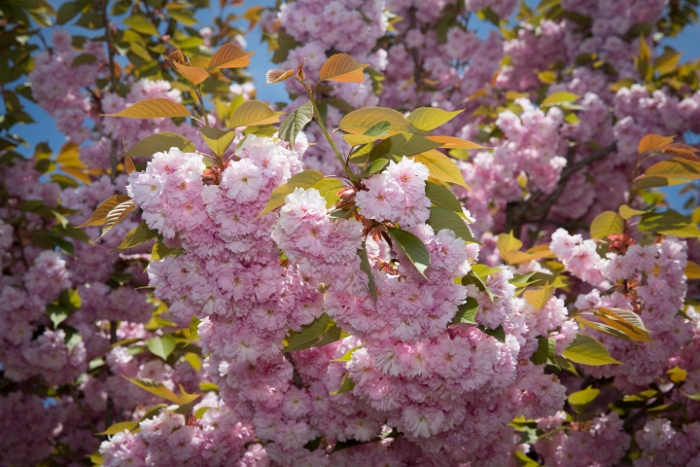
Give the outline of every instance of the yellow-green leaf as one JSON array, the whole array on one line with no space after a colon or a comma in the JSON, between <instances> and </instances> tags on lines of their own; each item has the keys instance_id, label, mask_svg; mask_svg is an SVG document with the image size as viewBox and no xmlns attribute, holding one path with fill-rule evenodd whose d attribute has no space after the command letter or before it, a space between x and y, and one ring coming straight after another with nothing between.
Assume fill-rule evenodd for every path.
<instances>
[{"instance_id":1,"label":"yellow-green leaf","mask_svg":"<svg viewBox=\"0 0 700 467\"><path fill-rule=\"evenodd\" d=\"M99 435L112 435L126 431L132 432L136 432L139 427L139 421L124 421L112 425L104 431L96 434Z\"/></svg>"},{"instance_id":2,"label":"yellow-green leaf","mask_svg":"<svg viewBox=\"0 0 700 467\"><path fill-rule=\"evenodd\" d=\"M226 131L211 127L204 127L199 130L206 145L211 149L213 153L220 157L221 157L231 144L235 136L235 133L231 131Z\"/></svg>"},{"instance_id":3,"label":"yellow-green leaf","mask_svg":"<svg viewBox=\"0 0 700 467\"><path fill-rule=\"evenodd\" d=\"M433 178L451 183L455 183L468 189L467 185L460 170L454 162L442 153L433 149L424 153L411 157L415 161L424 164L428 169Z\"/></svg>"},{"instance_id":4,"label":"yellow-green leaf","mask_svg":"<svg viewBox=\"0 0 700 467\"><path fill-rule=\"evenodd\" d=\"M691 280L700 279L700 265L692 261L688 261L684 273L686 275L687 279Z\"/></svg>"},{"instance_id":5,"label":"yellow-green leaf","mask_svg":"<svg viewBox=\"0 0 700 467\"><path fill-rule=\"evenodd\" d=\"M128 380L137 386L151 393L152 394L170 401L176 404L179 404L180 400L177 395L164 385L157 381L149 379L133 379L125 377Z\"/></svg>"},{"instance_id":6,"label":"yellow-green leaf","mask_svg":"<svg viewBox=\"0 0 700 467\"><path fill-rule=\"evenodd\" d=\"M113 114L105 114L104 116L132 118L158 118L181 117L188 117L191 115L188 109L182 105L165 98L150 98L135 103L120 112Z\"/></svg>"},{"instance_id":7,"label":"yellow-green leaf","mask_svg":"<svg viewBox=\"0 0 700 467\"><path fill-rule=\"evenodd\" d=\"M524 252L517 250L513 250L507 251L502 258L509 264L514 265L538 259L555 258L556 256L550 249L548 244L542 244L531 248Z\"/></svg>"},{"instance_id":8,"label":"yellow-green leaf","mask_svg":"<svg viewBox=\"0 0 700 467\"><path fill-rule=\"evenodd\" d=\"M522 241L514 237L512 231L507 234L503 233L499 234L498 238L497 243L498 250L501 257L504 258L507 252L513 250L519 250L523 245Z\"/></svg>"},{"instance_id":9,"label":"yellow-green leaf","mask_svg":"<svg viewBox=\"0 0 700 467\"><path fill-rule=\"evenodd\" d=\"M343 379L342 381L339 389L330 393L331 395L335 395L343 393L352 391L355 385L355 382L346 374Z\"/></svg>"},{"instance_id":10,"label":"yellow-green leaf","mask_svg":"<svg viewBox=\"0 0 700 467\"><path fill-rule=\"evenodd\" d=\"M237 46L231 43L224 45L217 50L209 62L208 69L210 70L214 68L239 68L248 66L250 63L250 56L256 52L245 52Z\"/></svg>"},{"instance_id":11,"label":"yellow-green leaf","mask_svg":"<svg viewBox=\"0 0 700 467\"><path fill-rule=\"evenodd\" d=\"M593 239L603 239L612 234L621 234L624 232L625 222L621 216L612 211L605 211L596 217L591 224L590 229L590 234Z\"/></svg>"},{"instance_id":12,"label":"yellow-green leaf","mask_svg":"<svg viewBox=\"0 0 700 467\"><path fill-rule=\"evenodd\" d=\"M574 102L580 98L580 96L566 91L557 91L544 99L540 105L540 107L544 107L555 106Z\"/></svg>"},{"instance_id":13,"label":"yellow-green leaf","mask_svg":"<svg viewBox=\"0 0 700 467\"><path fill-rule=\"evenodd\" d=\"M251 100L253 101L247 101L240 105L232 114L228 121L228 127L233 128L256 125L267 125L277 123L280 117L285 112L278 112L274 111L265 104L259 101Z\"/></svg>"},{"instance_id":14,"label":"yellow-green leaf","mask_svg":"<svg viewBox=\"0 0 700 467\"><path fill-rule=\"evenodd\" d=\"M165 335L148 339L147 345L150 352L164 360L167 360L168 356L173 352L176 346L176 341L174 336L167 334L169 335Z\"/></svg>"},{"instance_id":15,"label":"yellow-green leaf","mask_svg":"<svg viewBox=\"0 0 700 467\"><path fill-rule=\"evenodd\" d=\"M159 33L155 26L149 19L149 18L142 14L137 13L132 16L123 20L124 25L128 26L135 31L143 34L159 36Z\"/></svg>"},{"instance_id":16,"label":"yellow-green leaf","mask_svg":"<svg viewBox=\"0 0 700 467\"><path fill-rule=\"evenodd\" d=\"M625 220L628 220L633 217L639 215L643 215L647 211L643 211L635 209L634 209L625 204L620 206L619 211L620 216Z\"/></svg>"},{"instance_id":17,"label":"yellow-green leaf","mask_svg":"<svg viewBox=\"0 0 700 467\"><path fill-rule=\"evenodd\" d=\"M434 107L422 107L413 111L406 119L413 125L413 127L423 132L429 132L439 127L448 122L464 110L461 110L450 112Z\"/></svg>"},{"instance_id":18,"label":"yellow-green leaf","mask_svg":"<svg viewBox=\"0 0 700 467\"><path fill-rule=\"evenodd\" d=\"M326 207L329 209L335 205L335 204L340 198L338 194L339 190L346 186L339 179L333 178L323 178L310 187L317 190L326 201Z\"/></svg>"},{"instance_id":19,"label":"yellow-green leaf","mask_svg":"<svg viewBox=\"0 0 700 467\"><path fill-rule=\"evenodd\" d=\"M369 129L375 125L384 121L388 122L390 126L385 135L390 136L403 132L410 131L412 127L409 121L398 111L391 109L379 107L365 108L356 110L344 116L339 123L339 128L344 131L355 134L362 135Z\"/></svg>"},{"instance_id":20,"label":"yellow-green leaf","mask_svg":"<svg viewBox=\"0 0 700 467\"><path fill-rule=\"evenodd\" d=\"M363 70L370 64L361 64L357 62L349 55L343 53L339 53L331 56L320 69L320 81L350 82L359 83L363 82L364 78Z\"/></svg>"},{"instance_id":21,"label":"yellow-green leaf","mask_svg":"<svg viewBox=\"0 0 700 467\"><path fill-rule=\"evenodd\" d=\"M555 287L546 286L548 287L544 287L535 289L528 289L523 293L523 297L528 303L532 305L535 310L538 310L544 307L549 299L550 299L555 289Z\"/></svg>"},{"instance_id":22,"label":"yellow-green leaf","mask_svg":"<svg viewBox=\"0 0 700 467\"><path fill-rule=\"evenodd\" d=\"M586 389L579 391L573 393L569 395L568 400L569 404L576 412L580 413L584 412L587 406L600 394L600 390L589 386Z\"/></svg>"},{"instance_id":23,"label":"yellow-green leaf","mask_svg":"<svg viewBox=\"0 0 700 467\"><path fill-rule=\"evenodd\" d=\"M583 364L591 366L600 366L610 364L622 364L622 362L616 360L611 357L607 349L599 342L595 339L587 335L579 333L567 349L563 351L563 356L575 363Z\"/></svg>"}]
</instances>

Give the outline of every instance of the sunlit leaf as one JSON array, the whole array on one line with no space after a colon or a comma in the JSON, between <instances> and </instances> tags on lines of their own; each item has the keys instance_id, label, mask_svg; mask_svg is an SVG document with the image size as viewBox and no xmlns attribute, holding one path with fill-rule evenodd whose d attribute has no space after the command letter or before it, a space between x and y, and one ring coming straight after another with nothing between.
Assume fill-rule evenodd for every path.
<instances>
[{"instance_id":1,"label":"sunlit leaf","mask_svg":"<svg viewBox=\"0 0 700 467\"><path fill-rule=\"evenodd\" d=\"M501 257L505 257L506 252L513 250L519 250L523 245L522 241L514 237L512 231L507 234L503 233L499 234L497 241L497 246L499 253Z\"/></svg>"},{"instance_id":2,"label":"sunlit leaf","mask_svg":"<svg viewBox=\"0 0 700 467\"><path fill-rule=\"evenodd\" d=\"M210 59L208 67L209 70L216 68L239 68L248 66L250 63L250 56L256 52L245 52L237 46L231 43L228 43L219 48Z\"/></svg>"},{"instance_id":3,"label":"sunlit leaf","mask_svg":"<svg viewBox=\"0 0 700 467\"><path fill-rule=\"evenodd\" d=\"M460 138L450 136L434 135L429 136L425 136L425 138L440 144L439 148L452 149L492 149Z\"/></svg>"},{"instance_id":4,"label":"sunlit leaf","mask_svg":"<svg viewBox=\"0 0 700 467\"><path fill-rule=\"evenodd\" d=\"M446 156L438 151L432 150L412 157L415 162L419 162L427 166L431 177L436 179L457 184L466 188L468 187L460 170L454 162Z\"/></svg>"},{"instance_id":5,"label":"sunlit leaf","mask_svg":"<svg viewBox=\"0 0 700 467\"><path fill-rule=\"evenodd\" d=\"M586 389L569 394L568 400L569 404L577 413L581 413L585 411L586 407L597 398L600 393L600 390L588 386Z\"/></svg>"},{"instance_id":6,"label":"sunlit leaf","mask_svg":"<svg viewBox=\"0 0 700 467\"><path fill-rule=\"evenodd\" d=\"M266 75L266 84L273 84L281 82L293 76L295 70L288 70L286 71L273 69L268 71Z\"/></svg>"},{"instance_id":7,"label":"sunlit leaf","mask_svg":"<svg viewBox=\"0 0 700 467\"><path fill-rule=\"evenodd\" d=\"M100 226L105 224L108 213L118 205L128 201L132 198L125 194L118 194L112 196L100 204L91 216L85 223L81 224L78 228L82 228L90 226Z\"/></svg>"},{"instance_id":8,"label":"sunlit leaf","mask_svg":"<svg viewBox=\"0 0 700 467\"><path fill-rule=\"evenodd\" d=\"M655 134L650 134L643 137L640 141L638 146L638 150L639 154L641 154L650 151L661 149L673 142L674 138L673 136L667 137Z\"/></svg>"},{"instance_id":9,"label":"sunlit leaf","mask_svg":"<svg viewBox=\"0 0 700 467\"><path fill-rule=\"evenodd\" d=\"M285 112L278 112L274 111L265 104L259 101L251 100L253 101L247 101L240 105L232 114L227 123L229 128L233 128L256 125L267 125L277 123L280 117Z\"/></svg>"},{"instance_id":10,"label":"sunlit leaf","mask_svg":"<svg viewBox=\"0 0 700 467\"><path fill-rule=\"evenodd\" d=\"M207 79L210 75L205 69L175 62L171 62L171 64L176 70L180 74L194 85L198 85Z\"/></svg>"},{"instance_id":11,"label":"sunlit leaf","mask_svg":"<svg viewBox=\"0 0 700 467\"><path fill-rule=\"evenodd\" d=\"M461 110L450 112L434 107L422 107L413 111L406 119L413 125L413 127L423 132L429 132L439 127L453 119L456 116L463 112L463 110Z\"/></svg>"},{"instance_id":12,"label":"sunlit leaf","mask_svg":"<svg viewBox=\"0 0 700 467\"><path fill-rule=\"evenodd\" d=\"M363 70L370 64L361 64L355 61L350 55L340 53L331 56L324 64L321 68L319 77L320 81L350 82L357 83L361 83L364 79L364 75Z\"/></svg>"},{"instance_id":13,"label":"sunlit leaf","mask_svg":"<svg viewBox=\"0 0 700 467\"><path fill-rule=\"evenodd\" d=\"M592 222L590 228L590 234L593 239L603 239L612 234L620 234L624 232L625 222L621 216L612 211L605 211L597 216Z\"/></svg>"},{"instance_id":14,"label":"sunlit leaf","mask_svg":"<svg viewBox=\"0 0 700 467\"><path fill-rule=\"evenodd\" d=\"M411 124L401 113L393 109L378 107L359 109L349 113L342 118L338 126L342 130L350 133L362 135L369 129L381 122L388 122L390 126L386 133L389 137L402 132L407 132L411 130Z\"/></svg>"},{"instance_id":15,"label":"sunlit leaf","mask_svg":"<svg viewBox=\"0 0 700 467\"><path fill-rule=\"evenodd\" d=\"M165 98L149 98L137 102L118 113L112 114L106 114L103 116L133 118L157 118L180 117L188 117L191 115L188 109L182 105Z\"/></svg>"},{"instance_id":16,"label":"sunlit leaf","mask_svg":"<svg viewBox=\"0 0 700 467\"><path fill-rule=\"evenodd\" d=\"M204 142L211 149L213 153L221 158L232 142L235 136L235 132L221 130L217 128L208 127L200 128L200 133Z\"/></svg>"},{"instance_id":17,"label":"sunlit leaf","mask_svg":"<svg viewBox=\"0 0 700 467\"><path fill-rule=\"evenodd\" d=\"M125 431L134 432L138 432L139 425L139 421L124 421L112 425L106 430L102 432L95 434L100 435L114 435Z\"/></svg>"},{"instance_id":18,"label":"sunlit leaf","mask_svg":"<svg viewBox=\"0 0 700 467\"><path fill-rule=\"evenodd\" d=\"M345 375L342 381L339 389L330 393L331 395L335 395L352 391L355 386L355 382L348 376L350 375Z\"/></svg>"},{"instance_id":19,"label":"sunlit leaf","mask_svg":"<svg viewBox=\"0 0 700 467\"><path fill-rule=\"evenodd\" d=\"M540 105L540 107L558 106L563 104L572 103L579 99L581 96L565 91L557 91L545 98Z\"/></svg>"},{"instance_id":20,"label":"sunlit leaf","mask_svg":"<svg viewBox=\"0 0 700 467\"><path fill-rule=\"evenodd\" d=\"M110 210L105 219L102 232L100 238L104 236L129 215L136 207L136 206L133 200L129 199L129 200L116 205L112 210Z\"/></svg>"},{"instance_id":21,"label":"sunlit leaf","mask_svg":"<svg viewBox=\"0 0 700 467\"><path fill-rule=\"evenodd\" d=\"M600 366L610 364L622 364L622 362L616 360L611 357L607 349L599 342L595 339L587 335L579 333L567 349L563 351L563 356L575 363L583 364L593 366Z\"/></svg>"},{"instance_id":22,"label":"sunlit leaf","mask_svg":"<svg viewBox=\"0 0 700 467\"><path fill-rule=\"evenodd\" d=\"M684 273L689 280L700 279L700 265L692 261L688 261Z\"/></svg>"},{"instance_id":23,"label":"sunlit leaf","mask_svg":"<svg viewBox=\"0 0 700 467\"><path fill-rule=\"evenodd\" d=\"M164 385L160 382L149 379L133 379L124 377L128 380L137 386L151 393L152 394L170 401L176 404L180 403L180 400L177 395Z\"/></svg>"},{"instance_id":24,"label":"sunlit leaf","mask_svg":"<svg viewBox=\"0 0 700 467\"><path fill-rule=\"evenodd\" d=\"M176 341L174 336L167 334L169 335L165 335L148 339L147 346L150 352L164 360L167 360L168 356L173 352L176 346Z\"/></svg>"}]
</instances>

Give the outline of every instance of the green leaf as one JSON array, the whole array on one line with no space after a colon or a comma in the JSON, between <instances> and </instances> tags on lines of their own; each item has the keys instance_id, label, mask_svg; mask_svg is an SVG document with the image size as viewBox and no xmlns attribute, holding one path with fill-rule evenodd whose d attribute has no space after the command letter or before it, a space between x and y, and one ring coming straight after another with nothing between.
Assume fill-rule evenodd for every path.
<instances>
[{"instance_id":1,"label":"green leaf","mask_svg":"<svg viewBox=\"0 0 700 467\"><path fill-rule=\"evenodd\" d=\"M163 398L172 402L179 405L180 400L177 395L168 388L161 383L150 379L133 379L125 377L128 380L137 386L159 397Z\"/></svg>"},{"instance_id":2,"label":"green leaf","mask_svg":"<svg viewBox=\"0 0 700 467\"><path fill-rule=\"evenodd\" d=\"M114 251L123 250L135 247L158 237L158 233L155 231L150 229L143 220L138 226L128 232L120 244Z\"/></svg>"},{"instance_id":3,"label":"green leaf","mask_svg":"<svg viewBox=\"0 0 700 467\"><path fill-rule=\"evenodd\" d=\"M368 278L368 288L371 296L376 307L377 297L376 284L371 270L371 266L363 243L363 248L356 250L361 259L361 270L367 274Z\"/></svg>"},{"instance_id":4,"label":"green leaf","mask_svg":"<svg viewBox=\"0 0 700 467\"><path fill-rule=\"evenodd\" d=\"M346 374L343 379L341 383L340 388L336 391L330 393L331 395L335 395L352 391L355 386L355 382Z\"/></svg>"},{"instance_id":5,"label":"green leaf","mask_svg":"<svg viewBox=\"0 0 700 467\"><path fill-rule=\"evenodd\" d=\"M591 224L590 229L590 234L593 239L603 239L612 234L621 234L624 232L625 222L621 216L612 211L605 211L596 217Z\"/></svg>"},{"instance_id":6,"label":"green leaf","mask_svg":"<svg viewBox=\"0 0 700 467\"><path fill-rule=\"evenodd\" d=\"M450 324L466 323L467 324L476 324L475 317L478 311L478 302L472 297L467 297L466 302L458 307L458 310Z\"/></svg>"},{"instance_id":7,"label":"green leaf","mask_svg":"<svg viewBox=\"0 0 700 467\"><path fill-rule=\"evenodd\" d=\"M279 128L279 138L288 142L294 147L297 135L313 118L313 104L309 101L297 108L288 115L281 124Z\"/></svg>"},{"instance_id":8,"label":"green leaf","mask_svg":"<svg viewBox=\"0 0 700 467\"><path fill-rule=\"evenodd\" d=\"M112 425L106 430L102 432L95 434L100 435L114 435L121 432L128 431L134 433L140 431L138 421L124 421Z\"/></svg>"},{"instance_id":9,"label":"green leaf","mask_svg":"<svg viewBox=\"0 0 700 467\"><path fill-rule=\"evenodd\" d=\"M82 6L76 2L66 2L61 5L57 12L56 21L58 25L62 25L72 20L82 10Z\"/></svg>"},{"instance_id":10,"label":"green leaf","mask_svg":"<svg viewBox=\"0 0 700 467\"><path fill-rule=\"evenodd\" d=\"M262 212L258 216L258 217L262 216L284 204L286 196L294 192L294 188L302 188L306 189L310 188L316 183L325 178L321 172L314 170L305 170L291 177L288 182L278 187L272 192L267 204Z\"/></svg>"},{"instance_id":11,"label":"green leaf","mask_svg":"<svg viewBox=\"0 0 700 467\"><path fill-rule=\"evenodd\" d=\"M342 357L336 359L330 360L333 362L346 362L351 361L352 354L357 350L361 348L361 346L357 346L348 350Z\"/></svg>"},{"instance_id":12,"label":"green leaf","mask_svg":"<svg viewBox=\"0 0 700 467\"><path fill-rule=\"evenodd\" d=\"M540 105L540 107L560 106L560 105L574 102L580 98L580 96L566 91L557 91L544 99Z\"/></svg>"},{"instance_id":13,"label":"green leaf","mask_svg":"<svg viewBox=\"0 0 700 467\"><path fill-rule=\"evenodd\" d=\"M461 110L450 112L434 107L421 107L412 112L406 119L413 125L413 127L423 132L429 132L439 127L453 119L454 117L463 112L463 110Z\"/></svg>"},{"instance_id":14,"label":"green leaf","mask_svg":"<svg viewBox=\"0 0 700 467\"><path fill-rule=\"evenodd\" d=\"M652 212L642 215L638 228L639 231L645 232L649 231L667 235L674 235L680 237L700 237L700 232L697 226L692 223L690 219L672 210L660 212Z\"/></svg>"},{"instance_id":15,"label":"green leaf","mask_svg":"<svg viewBox=\"0 0 700 467\"><path fill-rule=\"evenodd\" d=\"M58 328L59 324L63 322L72 312L64 306L50 304L46 306L46 312L54 326L54 329Z\"/></svg>"},{"instance_id":16,"label":"green leaf","mask_svg":"<svg viewBox=\"0 0 700 467\"><path fill-rule=\"evenodd\" d=\"M487 293L492 302L496 297L501 297L493 292L486 284L489 275L500 272L500 268L487 266L482 264L473 264L470 273L465 276L462 282L465 285L471 283L475 283L479 288Z\"/></svg>"},{"instance_id":17,"label":"green leaf","mask_svg":"<svg viewBox=\"0 0 700 467\"><path fill-rule=\"evenodd\" d=\"M171 255L176 256L182 251L180 248L169 248L163 243L163 239L159 235L157 242L153 246L151 253L151 261L156 261L161 260L167 256Z\"/></svg>"},{"instance_id":18,"label":"green leaf","mask_svg":"<svg viewBox=\"0 0 700 467\"><path fill-rule=\"evenodd\" d=\"M632 208L625 204L626 205L621 205L618 211L621 216L624 220L628 220L633 217L635 216L642 215L646 213L646 211L637 210Z\"/></svg>"},{"instance_id":19,"label":"green leaf","mask_svg":"<svg viewBox=\"0 0 700 467\"><path fill-rule=\"evenodd\" d=\"M391 129L392 125L389 121L383 120L373 125L362 134L345 134L344 138L350 146L358 146L370 143L388 136L388 131Z\"/></svg>"},{"instance_id":20,"label":"green leaf","mask_svg":"<svg viewBox=\"0 0 700 467\"><path fill-rule=\"evenodd\" d=\"M436 233L444 229L448 229L454 232L457 237L461 238L467 243L480 243L473 236L469 228L462 217L461 217L455 212L451 210L439 207L431 207L430 210L431 214L427 222L427 224L431 225Z\"/></svg>"},{"instance_id":21,"label":"green leaf","mask_svg":"<svg viewBox=\"0 0 700 467\"><path fill-rule=\"evenodd\" d=\"M420 239L411 233L397 228L387 227L387 230L396 243L421 275L427 278L424 273L430 265L430 256L426 247Z\"/></svg>"},{"instance_id":22,"label":"green leaf","mask_svg":"<svg viewBox=\"0 0 700 467\"><path fill-rule=\"evenodd\" d=\"M460 170L453 161L439 151L433 149L424 153L411 157L415 162L419 162L425 165L433 178L451 183L457 184L465 188L469 189Z\"/></svg>"},{"instance_id":23,"label":"green leaf","mask_svg":"<svg viewBox=\"0 0 700 467\"><path fill-rule=\"evenodd\" d=\"M554 359L555 355L556 342L555 339L542 336L537 338L538 342L538 347L536 351L532 356L530 360L536 365L545 364L556 366L558 366Z\"/></svg>"},{"instance_id":24,"label":"green leaf","mask_svg":"<svg viewBox=\"0 0 700 467\"><path fill-rule=\"evenodd\" d=\"M578 413L584 412L587 406L600 394L600 390L593 388L589 385L586 389L570 394L568 398L569 405Z\"/></svg>"},{"instance_id":25,"label":"green leaf","mask_svg":"<svg viewBox=\"0 0 700 467\"><path fill-rule=\"evenodd\" d=\"M322 344L332 343L323 338L327 333L336 334L336 331L332 328L337 328L333 320L324 313L312 323L302 327L301 331L295 332L291 332L289 337L286 340L286 344L282 352L291 352L303 350ZM338 338L334 340L340 340L340 333L338 333Z\"/></svg>"},{"instance_id":26,"label":"green leaf","mask_svg":"<svg viewBox=\"0 0 700 467\"><path fill-rule=\"evenodd\" d=\"M374 161L381 157L391 156L398 158L405 156L409 156L425 152L440 146L440 144L429 140L419 135L411 133L400 133L384 140L373 148L370 153L370 161Z\"/></svg>"},{"instance_id":27,"label":"green leaf","mask_svg":"<svg viewBox=\"0 0 700 467\"><path fill-rule=\"evenodd\" d=\"M192 10L186 9L173 8L168 10L168 14L170 17L187 26L192 26L198 23L194 16L194 12Z\"/></svg>"},{"instance_id":28,"label":"green leaf","mask_svg":"<svg viewBox=\"0 0 700 467\"><path fill-rule=\"evenodd\" d=\"M235 136L235 133L231 131L224 131L216 128L204 127L199 130L206 145L211 149L213 153L220 157L221 157L231 144Z\"/></svg>"},{"instance_id":29,"label":"green leaf","mask_svg":"<svg viewBox=\"0 0 700 467\"><path fill-rule=\"evenodd\" d=\"M164 131L147 137L137 143L122 155L123 157L130 156L151 156L156 153L163 152L167 153L170 149L174 147L184 152L194 152L195 148L194 144L184 137L178 134Z\"/></svg>"},{"instance_id":30,"label":"green leaf","mask_svg":"<svg viewBox=\"0 0 700 467\"><path fill-rule=\"evenodd\" d=\"M506 334L503 326L500 326L495 329L489 329L479 324L478 329L484 333L494 338L503 343L505 343Z\"/></svg>"},{"instance_id":31,"label":"green leaf","mask_svg":"<svg viewBox=\"0 0 700 467\"><path fill-rule=\"evenodd\" d=\"M426 195L432 202L433 206L443 208L457 213L460 217L464 216L460 202L456 197L449 189L431 182L427 180L426 185Z\"/></svg>"},{"instance_id":32,"label":"green leaf","mask_svg":"<svg viewBox=\"0 0 700 467\"><path fill-rule=\"evenodd\" d=\"M583 364L593 366L600 366L610 364L622 364L622 362L616 360L611 357L607 349L599 342L595 339L587 335L579 333L567 349L563 351L563 356L575 363Z\"/></svg>"},{"instance_id":33,"label":"green leaf","mask_svg":"<svg viewBox=\"0 0 700 467\"><path fill-rule=\"evenodd\" d=\"M159 32L149 18L142 14L136 13L130 17L123 20L124 25L125 25L137 32L148 35L154 35L159 36Z\"/></svg>"},{"instance_id":34,"label":"green leaf","mask_svg":"<svg viewBox=\"0 0 700 467\"><path fill-rule=\"evenodd\" d=\"M168 356L173 352L176 346L176 340L174 336L168 334L166 335L152 338L147 341L147 346L150 351L155 355L163 359L163 360L167 360Z\"/></svg>"}]
</instances>

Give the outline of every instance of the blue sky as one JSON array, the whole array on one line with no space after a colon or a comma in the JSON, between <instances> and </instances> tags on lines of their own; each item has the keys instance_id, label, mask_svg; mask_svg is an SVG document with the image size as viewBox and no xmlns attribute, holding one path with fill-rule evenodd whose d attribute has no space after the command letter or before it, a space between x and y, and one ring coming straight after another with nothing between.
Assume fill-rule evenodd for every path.
<instances>
[{"instance_id":1,"label":"blue sky","mask_svg":"<svg viewBox=\"0 0 700 467\"><path fill-rule=\"evenodd\" d=\"M272 53L267 51L267 44L261 43L259 29L256 28L246 36L248 50L257 50L256 54L251 57L251 65L248 70L252 74L257 90L258 99L272 102L287 101L287 95L283 85L264 85L266 72L275 66L270 61ZM65 141L64 136L56 129L54 121L39 107L25 100L29 114L36 120L35 124L16 126L16 133L27 140L32 148L37 142L48 141L52 149L57 150ZM685 30L681 36L667 40L665 44L683 52L682 60L691 60L700 58L700 25L696 23ZM219 14L219 0L210 0L211 6L210 10L200 12L196 17L202 27L211 23L211 19ZM231 11L240 15L253 5L270 6L275 4L274 0L251 1L247 0L242 6L232 7L227 7L227 13ZM486 35L493 25L475 19L470 22L470 27L482 36ZM678 209L682 203L682 199L676 194L678 190L675 186L668 189L674 209ZM69 31L73 34L89 35L91 31L73 26L68 26ZM691 143L700 143L700 135L688 135ZM57 9L64 2L59 0L48 0ZM48 40L51 31L47 30L43 33ZM238 25L245 29L248 25L245 21ZM539 2L528 0L527 4L536 4Z\"/></svg>"}]
</instances>

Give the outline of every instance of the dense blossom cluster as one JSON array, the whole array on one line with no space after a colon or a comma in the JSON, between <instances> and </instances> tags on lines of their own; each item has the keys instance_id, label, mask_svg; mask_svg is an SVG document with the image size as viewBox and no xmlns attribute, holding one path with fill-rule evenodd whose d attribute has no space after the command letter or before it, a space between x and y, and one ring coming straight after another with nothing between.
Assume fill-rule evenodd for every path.
<instances>
[{"instance_id":1,"label":"dense blossom cluster","mask_svg":"<svg viewBox=\"0 0 700 467\"><path fill-rule=\"evenodd\" d=\"M517 1L296 0L265 11L251 10L278 49L274 58L280 70L304 70L284 82L291 97L286 113L314 98L314 114L331 130L353 109L382 105L408 114L419 106L462 112L430 132L479 142L486 148L454 138L440 146L455 162L420 151L386 155L386 165L355 164L341 130L331 132L338 154L315 122L291 138L256 120L241 134L222 129L241 101L222 96L223 81L247 102L255 88L225 66L207 68L204 86L194 85L186 73L167 75L167 66L138 65L147 23L123 34L109 23L104 37L76 41L64 30L54 29L50 48L37 52L28 78L33 98L68 138L56 157L43 145L27 160L0 147L0 329L0 466L74 465L87 457L106 466L472 466L700 466L700 316L687 297L694 289L688 279L700 255L691 224L641 228L659 198L632 188L633 179L657 160L639 162L638 145L646 134L675 135L700 130L700 97L694 65L675 67L676 57L655 47L676 11L663 0L545 2L536 10L522 4L518 25L479 36L468 25L477 17L509 19ZM171 31L176 15L150 52L171 53L170 44L192 52L195 70L223 36L206 27L189 39ZM194 107L200 119L182 120L109 117L154 97ZM363 83L327 80L312 88L329 56L344 52L366 65ZM146 138L164 132L174 133L167 143L190 140L191 145L166 145L132 160L119 155ZM613 211L612 234L590 238L582 232L602 211ZM679 155L697 172L694 148L681 146L661 157ZM121 69L112 55L128 42L130 65ZM214 151L210 135L232 143L229 150ZM128 208L114 226L110 218L120 205ZM104 200L115 204L95 220ZM594 396L582 404L571 394ZM461 176L470 189L454 184ZM201 134L194 121L210 128Z\"/></svg>"}]
</instances>

